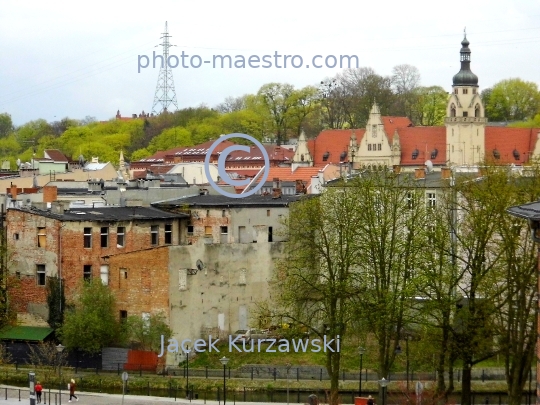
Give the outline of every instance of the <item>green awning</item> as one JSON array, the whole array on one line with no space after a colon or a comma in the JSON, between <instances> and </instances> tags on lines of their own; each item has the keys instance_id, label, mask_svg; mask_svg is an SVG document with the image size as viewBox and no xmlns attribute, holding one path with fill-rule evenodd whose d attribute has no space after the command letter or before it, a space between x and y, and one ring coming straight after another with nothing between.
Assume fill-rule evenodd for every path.
<instances>
[{"instance_id":1,"label":"green awning","mask_svg":"<svg viewBox=\"0 0 540 405\"><path fill-rule=\"evenodd\" d=\"M43 327L19 326L13 327L7 327L0 330L0 340L8 340L31 341L42 341L47 338L50 334L54 332L53 328Z\"/></svg>"}]
</instances>

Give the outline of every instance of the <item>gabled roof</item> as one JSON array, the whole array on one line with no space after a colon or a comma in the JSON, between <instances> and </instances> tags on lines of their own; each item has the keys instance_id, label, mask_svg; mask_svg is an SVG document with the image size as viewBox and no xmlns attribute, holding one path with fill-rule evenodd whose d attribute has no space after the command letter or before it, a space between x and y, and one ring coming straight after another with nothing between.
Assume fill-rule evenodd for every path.
<instances>
[{"instance_id":1,"label":"gabled roof","mask_svg":"<svg viewBox=\"0 0 540 405\"><path fill-rule=\"evenodd\" d=\"M540 128L520 128L498 127L485 127L485 150L486 158L492 160L497 163L506 164L514 163L515 164L522 164L530 160L530 156L534 150L535 145L537 138L540 133ZM496 148L500 157L496 160L493 152ZM518 151L515 156L519 156L519 160L514 158L514 150Z\"/></svg>"},{"instance_id":2,"label":"gabled roof","mask_svg":"<svg viewBox=\"0 0 540 405\"><path fill-rule=\"evenodd\" d=\"M0 332L0 340L8 340L31 341L42 341L54 332L53 328L43 327L21 326L16 326L12 327L7 327L3 328Z\"/></svg>"},{"instance_id":3,"label":"gabled roof","mask_svg":"<svg viewBox=\"0 0 540 405\"><path fill-rule=\"evenodd\" d=\"M56 162L69 162L68 158L60 151L56 149L47 149L43 151L46 158L47 157L51 159Z\"/></svg>"},{"instance_id":4,"label":"gabled roof","mask_svg":"<svg viewBox=\"0 0 540 405\"><path fill-rule=\"evenodd\" d=\"M392 142L394 134L396 129L401 128L412 127L413 125L409 118L405 117L383 116L381 119L383 123L385 131L388 137L390 142Z\"/></svg>"},{"instance_id":5,"label":"gabled roof","mask_svg":"<svg viewBox=\"0 0 540 405\"><path fill-rule=\"evenodd\" d=\"M417 127L397 128L401 147L401 165L422 165L429 159L435 165L442 165L446 163L446 129L444 126L436 127ZM413 153L416 149L418 152L416 159L413 159ZM432 153L437 149L436 157L432 159Z\"/></svg>"}]
</instances>

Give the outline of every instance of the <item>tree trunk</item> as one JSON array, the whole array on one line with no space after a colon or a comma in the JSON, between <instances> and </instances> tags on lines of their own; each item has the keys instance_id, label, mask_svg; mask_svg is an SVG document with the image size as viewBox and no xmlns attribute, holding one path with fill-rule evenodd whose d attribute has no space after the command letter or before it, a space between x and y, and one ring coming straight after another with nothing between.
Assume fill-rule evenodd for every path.
<instances>
[{"instance_id":1,"label":"tree trunk","mask_svg":"<svg viewBox=\"0 0 540 405\"><path fill-rule=\"evenodd\" d=\"M462 388L461 401L461 405L471 405L471 364L470 359L464 359L464 365L462 369Z\"/></svg>"}]
</instances>

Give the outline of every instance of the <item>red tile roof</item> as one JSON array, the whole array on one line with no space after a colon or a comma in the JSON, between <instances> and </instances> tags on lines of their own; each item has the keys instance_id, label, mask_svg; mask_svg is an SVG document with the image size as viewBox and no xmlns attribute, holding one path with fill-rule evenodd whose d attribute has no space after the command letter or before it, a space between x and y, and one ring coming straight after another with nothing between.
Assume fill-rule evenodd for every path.
<instances>
[{"instance_id":1,"label":"red tile roof","mask_svg":"<svg viewBox=\"0 0 540 405\"><path fill-rule=\"evenodd\" d=\"M43 152L51 159L56 162L68 162L68 158L60 151L56 149L48 149Z\"/></svg>"},{"instance_id":2,"label":"red tile roof","mask_svg":"<svg viewBox=\"0 0 540 405\"><path fill-rule=\"evenodd\" d=\"M423 165L427 160L431 160L434 165L442 165L446 163L446 127L442 126L436 127L417 127L397 128L401 147L401 165ZM418 148L418 155L416 159L413 159L412 154ZM431 154L437 148L437 154L436 158L432 159Z\"/></svg>"},{"instance_id":3,"label":"red tile roof","mask_svg":"<svg viewBox=\"0 0 540 405\"><path fill-rule=\"evenodd\" d=\"M520 128L498 127L491 127L487 126L485 130L485 149L486 159L491 160L497 163L508 163L520 164L528 162L533 151L540 132L540 128ZM500 159L494 159L493 151L497 149L500 155ZM515 149L519 154L519 159L516 160L513 153Z\"/></svg>"},{"instance_id":4,"label":"red tile roof","mask_svg":"<svg viewBox=\"0 0 540 405\"><path fill-rule=\"evenodd\" d=\"M299 167L293 172L290 167L271 167L266 181L273 181L274 178L277 178L282 181L291 181L302 180L308 187L311 182L312 177L318 174L322 167Z\"/></svg>"},{"instance_id":5,"label":"red tile roof","mask_svg":"<svg viewBox=\"0 0 540 405\"><path fill-rule=\"evenodd\" d=\"M324 166L331 163L336 164L340 163L340 157L343 152L347 152L351 136L354 131L356 135L358 143L365 132L365 129L355 129L353 130L324 130L317 136L315 140L309 140L307 145L311 155L314 159L315 166ZM327 161L323 160L323 156L326 152L330 152ZM348 160L348 156L342 161L347 162Z\"/></svg>"},{"instance_id":6,"label":"red tile roof","mask_svg":"<svg viewBox=\"0 0 540 405\"><path fill-rule=\"evenodd\" d=\"M389 141L392 142L394 133L396 129L401 128L412 127L413 125L409 118L405 117L383 116L381 119L383 123L385 132L389 138ZM360 141L358 138L358 142Z\"/></svg>"}]
</instances>

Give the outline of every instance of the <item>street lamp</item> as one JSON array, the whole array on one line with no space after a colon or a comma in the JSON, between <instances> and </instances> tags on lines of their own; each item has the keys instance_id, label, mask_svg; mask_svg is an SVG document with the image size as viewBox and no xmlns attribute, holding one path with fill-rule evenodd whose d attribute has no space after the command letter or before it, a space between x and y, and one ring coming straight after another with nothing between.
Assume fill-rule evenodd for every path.
<instances>
[{"instance_id":1,"label":"street lamp","mask_svg":"<svg viewBox=\"0 0 540 405\"><path fill-rule=\"evenodd\" d=\"M291 367L291 364L289 363L286 364L287 378L287 405L289 405L289 371Z\"/></svg>"},{"instance_id":2,"label":"street lamp","mask_svg":"<svg viewBox=\"0 0 540 405\"><path fill-rule=\"evenodd\" d=\"M220 359L220 361L223 365L223 394L224 396L223 405L227 404L226 403L226 366L229 361L229 359L225 357L224 357Z\"/></svg>"},{"instance_id":3,"label":"street lamp","mask_svg":"<svg viewBox=\"0 0 540 405\"><path fill-rule=\"evenodd\" d=\"M189 388L189 346L187 344L185 354L186 352L186 375L187 379L186 384L187 385L186 389L187 397L191 400Z\"/></svg>"},{"instance_id":4,"label":"street lamp","mask_svg":"<svg viewBox=\"0 0 540 405\"><path fill-rule=\"evenodd\" d=\"M389 381L384 378L384 377L380 380L378 380L378 382L382 389L382 405L385 405L386 401L386 388L389 382Z\"/></svg>"},{"instance_id":5,"label":"street lamp","mask_svg":"<svg viewBox=\"0 0 540 405\"><path fill-rule=\"evenodd\" d=\"M359 377L359 397L361 397L362 393L362 370L363 366L362 364L363 356L366 350L366 349L362 347L358 347L358 352L360 356L360 360Z\"/></svg>"},{"instance_id":6,"label":"street lamp","mask_svg":"<svg viewBox=\"0 0 540 405\"><path fill-rule=\"evenodd\" d=\"M61 355L65 347L61 344L60 344L56 346L58 363L59 373L59 377L61 374Z\"/></svg>"}]
</instances>

